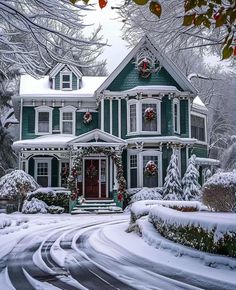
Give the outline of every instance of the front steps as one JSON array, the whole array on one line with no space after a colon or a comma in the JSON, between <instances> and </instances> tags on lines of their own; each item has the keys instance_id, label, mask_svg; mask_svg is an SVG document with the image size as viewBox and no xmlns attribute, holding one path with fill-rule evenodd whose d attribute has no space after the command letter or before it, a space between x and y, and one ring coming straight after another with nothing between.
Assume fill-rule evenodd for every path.
<instances>
[{"instance_id":1,"label":"front steps","mask_svg":"<svg viewBox=\"0 0 236 290\"><path fill-rule=\"evenodd\" d=\"M120 213L122 213L123 212L121 208L117 206L113 199L95 200L86 200L81 204L77 203L77 204L73 209L71 212L71 214L88 214L92 213L101 214Z\"/></svg>"}]
</instances>

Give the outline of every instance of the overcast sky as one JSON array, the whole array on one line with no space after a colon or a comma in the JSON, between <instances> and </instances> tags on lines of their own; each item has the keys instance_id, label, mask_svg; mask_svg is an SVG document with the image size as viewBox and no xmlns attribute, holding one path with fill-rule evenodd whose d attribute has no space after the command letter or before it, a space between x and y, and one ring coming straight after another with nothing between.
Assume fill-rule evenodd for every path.
<instances>
[{"instance_id":1,"label":"overcast sky","mask_svg":"<svg viewBox=\"0 0 236 290\"><path fill-rule=\"evenodd\" d=\"M120 20L116 19L116 14L115 10L111 9L111 3L114 7L115 3L121 2L118 0L110 0L105 8L101 9L98 5L95 6L97 7L96 11L91 11L87 12L86 21L88 23L94 23L97 25L101 24L103 28L104 39L108 41L110 47L105 47L102 57L107 59L107 68L109 72L112 72L119 64L128 53L130 51L126 47L126 42L122 38L122 31L121 33L122 24ZM93 3L94 1L90 2ZM95 2L97 3L97 0Z\"/></svg>"}]
</instances>

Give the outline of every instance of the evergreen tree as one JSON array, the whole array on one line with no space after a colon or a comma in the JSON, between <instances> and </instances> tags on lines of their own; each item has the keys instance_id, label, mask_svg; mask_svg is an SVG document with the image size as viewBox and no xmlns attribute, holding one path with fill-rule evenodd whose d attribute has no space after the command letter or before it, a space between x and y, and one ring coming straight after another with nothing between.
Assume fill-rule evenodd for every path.
<instances>
[{"instance_id":1,"label":"evergreen tree","mask_svg":"<svg viewBox=\"0 0 236 290\"><path fill-rule=\"evenodd\" d=\"M168 166L167 170L167 174L165 178L165 181L163 189L163 199L166 200L181 200L182 198L182 190L180 173L178 167L178 159L176 155L174 154L172 154L171 159Z\"/></svg>"},{"instance_id":2,"label":"evergreen tree","mask_svg":"<svg viewBox=\"0 0 236 290\"><path fill-rule=\"evenodd\" d=\"M182 180L183 190L183 199L186 200L197 200L200 194L200 189L201 187L199 183L198 184L199 173L196 167L195 168L195 163L196 155L192 155L188 162L188 166L186 171Z\"/></svg>"},{"instance_id":3,"label":"evergreen tree","mask_svg":"<svg viewBox=\"0 0 236 290\"><path fill-rule=\"evenodd\" d=\"M205 181L207 181L212 175L212 173L210 169L208 168L205 173Z\"/></svg>"}]
</instances>

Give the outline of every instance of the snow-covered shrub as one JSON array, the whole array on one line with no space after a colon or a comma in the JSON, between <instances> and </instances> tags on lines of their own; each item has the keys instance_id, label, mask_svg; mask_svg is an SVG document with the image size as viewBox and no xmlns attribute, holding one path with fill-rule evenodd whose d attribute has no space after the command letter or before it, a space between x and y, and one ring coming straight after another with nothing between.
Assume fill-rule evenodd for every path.
<instances>
[{"instance_id":1,"label":"snow-covered shrub","mask_svg":"<svg viewBox=\"0 0 236 290\"><path fill-rule=\"evenodd\" d=\"M217 211L230 212L235 211L236 207L236 171L231 172L220 172L215 174L210 178L207 181L203 186L203 192L202 199L203 203L211 209Z\"/></svg>"},{"instance_id":2,"label":"snow-covered shrub","mask_svg":"<svg viewBox=\"0 0 236 290\"><path fill-rule=\"evenodd\" d=\"M235 241L236 237L236 226L235 221L230 220L226 222L218 217L214 217L218 213L211 213L213 216L211 220L208 216L200 216L189 213L177 211L172 209L158 206L155 206L150 209L149 216L149 220L155 227L160 234L166 238L178 243L203 251L211 253L220 254L232 257L236 257L236 245Z\"/></svg>"},{"instance_id":3,"label":"snow-covered shrub","mask_svg":"<svg viewBox=\"0 0 236 290\"><path fill-rule=\"evenodd\" d=\"M0 198L9 199L15 199L20 195L25 195L27 192L36 190L39 186L32 176L26 173L22 170L15 170L8 174L7 174L0 178Z\"/></svg>"},{"instance_id":4,"label":"snow-covered shrub","mask_svg":"<svg viewBox=\"0 0 236 290\"><path fill-rule=\"evenodd\" d=\"M59 206L55 206L51 205L53 206L48 206L47 211L49 212L47 213L55 214L59 214L64 213L64 208L63 208Z\"/></svg>"},{"instance_id":5,"label":"snow-covered shrub","mask_svg":"<svg viewBox=\"0 0 236 290\"><path fill-rule=\"evenodd\" d=\"M18 206L18 211L20 211L23 204L24 199L26 198L27 192L31 191L36 190L39 186L32 176L26 173L22 170L15 170L10 173L3 176L0 180L0 198L12 200L17 200Z\"/></svg>"},{"instance_id":6,"label":"snow-covered shrub","mask_svg":"<svg viewBox=\"0 0 236 290\"><path fill-rule=\"evenodd\" d=\"M166 200L182 200L182 189L180 173L178 167L178 159L176 155L174 154L172 154L167 170L167 175L166 175L164 184L163 189L163 199Z\"/></svg>"},{"instance_id":7,"label":"snow-covered shrub","mask_svg":"<svg viewBox=\"0 0 236 290\"><path fill-rule=\"evenodd\" d=\"M36 198L43 201L49 206L58 206L64 208L67 213L69 209L69 206L70 192L61 190L62 191L56 191L51 188L40 188L36 190L27 194L27 200L31 200L32 198Z\"/></svg>"},{"instance_id":8,"label":"snow-covered shrub","mask_svg":"<svg viewBox=\"0 0 236 290\"><path fill-rule=\"evenodd\" d=\"M142 200L158 200L162 199L162 197L163 189L158 187L156 188L147 188L145 187L143 188L132 196L131 199L131 203L133 203Z\"/></svg>"},{"instance_id":9,"label":"snow-covered shrub","mask_svg":"<svg viewBox=\"0 0 236 290\"><path fill-rule=\"evenodd\" d=\"M198 184L199 173L196 167L195 168L195 163L196 155L192 155L190 159L189 157L188 164L188 166L186 171L184 175L182 180L183 192L183 200L187 200L185 201L191 200L195 200L199 199L200 193L201 193L200 189L201 187L199 183Z\"/></svg>"},{"instance_id":10,"label":"snow-covered shrub","mask_svg":"<svg viewBox=\"0 0 236 290\"><path fill-rule=\"evenodd\" d=\"M25 200L25 201L22 208L22 213L28 214L43 213L47 213L47 211L48 207L46 203L42 201L37 199L38 198L33 198L29 201Z\"/></svg>"}]
</instances>

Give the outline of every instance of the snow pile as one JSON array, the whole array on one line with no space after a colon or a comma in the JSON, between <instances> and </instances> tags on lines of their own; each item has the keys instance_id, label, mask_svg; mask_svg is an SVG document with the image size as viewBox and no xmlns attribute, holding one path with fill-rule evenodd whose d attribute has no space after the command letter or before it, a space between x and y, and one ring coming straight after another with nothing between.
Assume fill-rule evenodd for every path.
<instances>
[{"instance_id":1,"label":"snow pile","mask_svg":"<svg viewBox=\"0 0 236 290\"><path fill-rule=\"evenodd\" d=\"M131 203L133 203L142 200L158 200L162 199L162 188L156 187L158 188L147 188L145 187L143 188L132 196L131 199Z\"/></svg>"},{"instance_id":2,"label":"snow pile","mask_svg":"<svg viewBox=\"0 0 236 290\"><path fill-rule=\"evenodd\" d=\"M35 180L34 181L33 177L26 173L22 170L15 170L8 174L7 174L1 178L0 179L0 198L13 199L15 199L20 193L21 195L20 190L24 189L25 192L36 190L39 186Z\"/></svg>"},{"instance_id":3,"label":"snow pile","mask_svg":"<svg viewBox=\"0 0 236 290\"><path fill-rule=\"evenodd\" d=\"M4 214L0 214L0 229L4 229L3 228L11 226L11 220L8 216Z\"/></svg>"},{"instance_id":4,"label":"snow pile","mask_svg":"<svg viewBox=\"0 0 236 290\"><path fill-rule=\"evenodd\" d=\"M126 190L126 192L128 196L132 196L142 190L142 188L130 188Z\"/></svg>"},{"instance_id":5,"label":"snow pile","mask_svg":"<svg viewBox=\"0 0 236 290\"><path fill-rule=\"evenodd\" d=\"M50 213L55 214L53 213L59 214L64 212L64 208L56 206L48 206L45 202L33 197L30 201L26 200L23 205L22 212L22 213L29 214L42 213L42 214L46 213Z\"/></svg>"},{"instance_id":6,"label":"snow pile","mask_svg":"<svg viewBox=\"0 0 236 290\"><path fill-rule=\"evenodd\" d=\"M226 216L215 213L210 213L190 212L192 213L183 212L160 206L154 206L150 209L149 216L149 220L156 228L159 233L163 236L178 243L198 249L203 251L227 255L232 257L236 257L236 246L235 242L236 234L236 214Z\"/></svg>"},{"instance_id":7,"label":"snow pile","mask_svg":"<svg viewBox=\"0 0 236 290\"><path fill-rule=\"evenodd\" d=\"M203 185L205 186L216 185L220 185L225 186L232 185L236 186L236 170L231 171L233 172L219 172L215 174L207 180L207 182Z\"/></svg>"}]
</instances>

